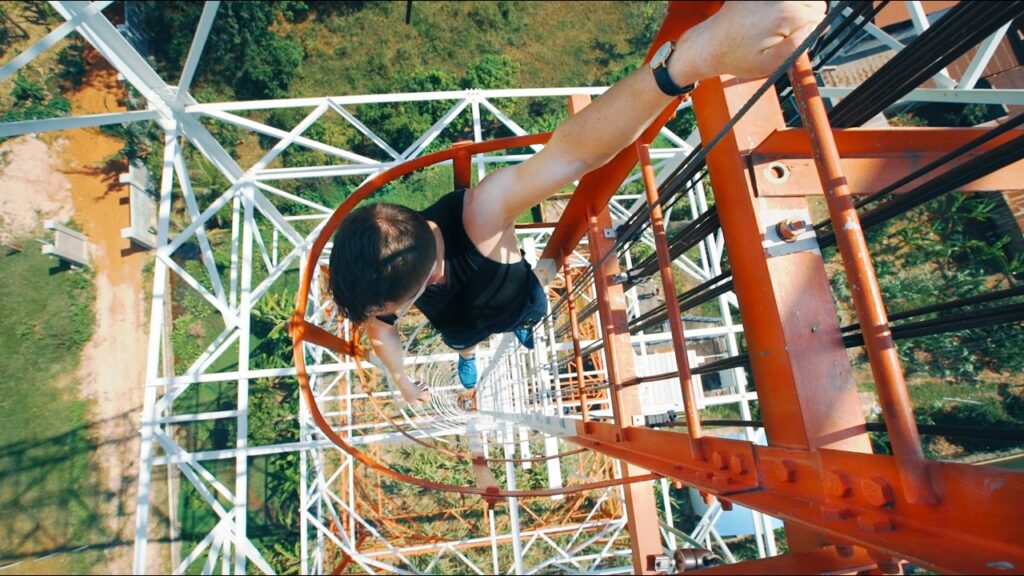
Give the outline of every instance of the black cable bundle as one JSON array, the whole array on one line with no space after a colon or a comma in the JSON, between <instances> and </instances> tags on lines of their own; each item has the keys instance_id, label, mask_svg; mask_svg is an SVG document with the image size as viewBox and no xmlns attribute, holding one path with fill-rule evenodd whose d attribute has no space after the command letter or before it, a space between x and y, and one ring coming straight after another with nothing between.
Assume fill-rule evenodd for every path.
<instances>
[{"instance_id":1,"label":"black cable bundle","mask_svg":"<svg viewBox=\"0 0 1024 576\"><path fill-rule=\"evenodd\" d=\"M930 27L833 108L830 114L831 125L835 128L859 126L937 73L1006 23L1024 13L1024 1L1002 1L998 2L960 2L934 25Z\"/></svg>"}]
</instances>

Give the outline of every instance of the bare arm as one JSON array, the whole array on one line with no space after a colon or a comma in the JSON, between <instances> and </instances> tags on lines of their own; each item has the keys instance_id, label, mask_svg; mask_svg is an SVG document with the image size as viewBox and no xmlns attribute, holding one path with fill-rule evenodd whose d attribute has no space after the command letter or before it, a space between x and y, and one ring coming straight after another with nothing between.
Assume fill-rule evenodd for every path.
<instances>
[{"instance_id":1,"label":"bare arm","mask_svg":"<svg viewBox=\"0 0 1024 576\"><path fill-rule=\"evenodd\" d=\"M406 374L404 366L404 355L399 334L396 327L372 317L365 323L369 339L374 351L381 360L406 401L412 404L424 401L429 397L429 393L410 380Z\"/></svg>"},{"instance_id":2,"label":"bare arm","mask_svg":"<svg viewBox=\"0 0 1024 576\"><path fill-rule=\"evenodd\" d=\"M636 140L642 132L673 99L660 91L650 69L645 66L616 84L581 112L560 125L544 149L526 162L494 172L474 189L473 209L484 229L506 227L520 213L610 160L625 146ZM726 2L718 13L690 30L676 41L676 50L669 62L669 73L677 85L683 86L707 77L728 73L748 78L768 75L797 47L824 16L824 2Z\"/></svg>"},{"instance_id":3,"label":"bare arm","mask_svg":"<svg viewBox=\"0 0 1024 576\"><path fill-rule=\"evenodd\" d=\"M392 378L396 381L405 376L404 363L404 356L398 331L396 327L383 322L371 316L366 325L370 342L374 351L384 364Z\"/></svg>"}]
</instances>

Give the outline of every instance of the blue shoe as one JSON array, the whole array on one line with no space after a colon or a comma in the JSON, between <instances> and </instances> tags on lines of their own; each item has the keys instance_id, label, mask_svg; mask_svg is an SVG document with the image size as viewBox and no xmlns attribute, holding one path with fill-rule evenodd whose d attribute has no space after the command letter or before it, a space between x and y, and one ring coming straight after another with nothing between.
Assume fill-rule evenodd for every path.
<instances>
[{"instance_id":1,"label":"blue shoe","mask_svg":"<svg viewBox=\"0 0 1024 576\"><path fill-rule=\"evenodd\" d=\"M534 347L534 339L533 330L530 328L520 327L513 330L513 332L519 342L525 347L532 350Z\"/></svg>"},{"instance_id":2,"label":"blue shoe","mask_svg":"<svg viewBox=\"0 0 1024 576\"><path fill-rule=\"evenodd\" d=\"M464 358L460 354L458 362L457 370L460 382L465 389L473 389L477 383L478 379L475 356L468 359Z\"/></svg>"}]
</instances>

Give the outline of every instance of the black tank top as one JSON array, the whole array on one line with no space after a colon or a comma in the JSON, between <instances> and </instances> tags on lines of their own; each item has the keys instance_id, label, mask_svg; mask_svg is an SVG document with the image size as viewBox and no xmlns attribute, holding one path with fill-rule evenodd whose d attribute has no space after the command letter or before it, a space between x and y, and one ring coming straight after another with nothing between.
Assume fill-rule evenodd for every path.
<instances>
[{"instance_id":1,"label":"black tank top","mask_svg":"<svg viewBox=\"0 0 1024 576\"><path fill-rule=\"evenodd\" d=\"M463 218L463 203L466 190L460 189L447 194L420 213L424 218L437 224L442 234L445 246L445 284L429 285L415 304L438 330L450 338L471 337L485 330L492 334L509 331L515 327L528 300L532 270L525 260L510 264L500 263L482 255L466 234Z\"/></svg>"}]
</instances>

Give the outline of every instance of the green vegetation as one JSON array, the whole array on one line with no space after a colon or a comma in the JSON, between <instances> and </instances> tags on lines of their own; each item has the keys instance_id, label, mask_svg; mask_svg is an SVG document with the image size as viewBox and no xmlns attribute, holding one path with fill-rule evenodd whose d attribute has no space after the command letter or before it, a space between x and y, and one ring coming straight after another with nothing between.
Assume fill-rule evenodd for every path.
<instances>
[{"instance_id":1,"label":"green vegetation","mask_svg":"<svg viewBox=\"0 0 1024 576\"><path fill-rule=\"evenodd\" d=\"M73 375L83 347L93 333L92 282L88 272L66 269L49 257L41 254L35 242L25 241L23 251L0 257L0 302L6 303L0 319L0 382L4 382L0 405L0 523L0 566L56 552L60 555L42 566L52 571L80 573L106 569L101 547L115 543L103 514L103 504L110 498L90 474L89 456L98 445L87 419L87 402L78 398L78 383ZM77 553L70 553L84 544L93 548ZM122 439L108 438L102 441L116 442Z\"/></svg>"},{"instance_id":2,"label":"green vegetation","mask_svg":"<svg viewBox=\"0 0 1024 576\"><path fill-rule=\"evenodd\" d=\"M59 66L58 76L64 81L65 85L71 88L77 88L81 86L85 78L86 70L86 65L84 57L85 49L84 40L76 39L60 50L57 55L57 63Z\"/></svg>"},{"instance_id":3,"label":"green vegetation","mask_svg":"<svg viewBox=\"0 0 1024 576\"><path fill-rule=\"evenodd\" d=\"M543 86L571 86L601 84L615 80L639 65L664 11L665 2L610 3L532 2L444 2L415 4L410 26L405 24L405 4L394 2L275 2L222 4L192 87L199 100L238 99ZM202 9L198 3L178 2L140 2L141 27L149 36L157 71L171 80L179 74L192 39L175 31L194 29ZM451 102L432 102L352 107L356 116L398 150L403 150L447 111ZM549 131L566 117L563 98L535 98L502 103L503 110L530 131ZM306 136L374 158L384 158L382 150L332 112L310 127ZM393 184L375 199L423 206L451 187L450 179L414 176ZM222 122L207 120L205 124L228 151L239 155L243 165L274 145L277 139L253 136ZM286 190L331 207L352 192L354 184L337 178L287 183ZM290 147L270 167L328 165L339 159L301 147ZM426 149L432 152L473 136L470 115L466 112ZM280 109L249 114L256 119L285 130L291 130L310 110ZM512 135L506 128L485 113L482 128L487 137ZM142 145L126 147L151 161L160 143ZM686 134L692 126L692 112L674 121ZM287 213L295 208L283 203L278 207ZM126 134L126 138L138 141L138 134Z\"/></svg>"},{"instance_id":4,"label":"green vegetation","mask_svg":"<svg viewBox=\"0 0 1024 576\"><path fill-rule=\"evenodd\" d=\"M65 116L70 113L70 103L64 96L65 91L78 85L75 79L84 69L84 62L80 58L83 44L78 40L63 39L53 48L19 70L17 74L0 82L0 122L22 121ZM63 21L47 3L37 2L15 2L0 0L0 56L9 59L23 50L42 37L59 22ZM76 69L75 54L79 56L79 65Z\"/></svg>"},{"instance_id":5,"label":"green vegetation","mask_svg":"<svg viewBox=\"0 0 1024 576\"><path fill-rule=\"evenodd\" d=\"M950 193L925 204L896 219L867 231L880 287L890 315L957 298L963 298L1019 285L1024 266L1021 256L1010 257L1005 250L1008 239L995 232L992 214L995 200L990 195ZM900 358L909 383L917 421L927 424L1005 428L1024 428L1020 406L1024 358L1019 353L1024 340L1019 324L1011 323L907 339L898 342ZM949 457L965 452L1001 450L1013 447L1006 442L926 436L925 448L932 457ZM833 290L845 323L852 319L851 297L844 275L836 274L832 277ZM868 374L864 352L854 353L855 373ZM888 452L888 440L884 434L872 434L877 451ZM826 258L838 266L835 249L826 252ZM943 313L937 312L913 320L941 318ZM968 307L968 311L985 309L985 303ZM865 384L862 389L873 390L873 385Z\"/></svg>"},{"instance_id":6,"label":"green vegetation","mask_svg":"<svg viewBox=\"0 0 1024 576\"><path fill-rule=\"evenodd\" d=\"M25 75L25 71L19 71L13 81L11 96L12 101L0 117L0 122L9 122L40 119L69 115L70 111L70 104L66 98L52 92L43 84L35 82Z\"/></svg>"}]
</instances>

